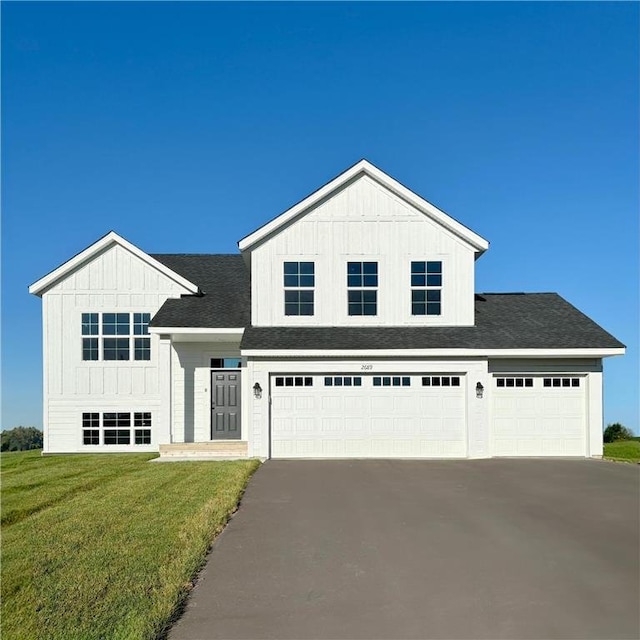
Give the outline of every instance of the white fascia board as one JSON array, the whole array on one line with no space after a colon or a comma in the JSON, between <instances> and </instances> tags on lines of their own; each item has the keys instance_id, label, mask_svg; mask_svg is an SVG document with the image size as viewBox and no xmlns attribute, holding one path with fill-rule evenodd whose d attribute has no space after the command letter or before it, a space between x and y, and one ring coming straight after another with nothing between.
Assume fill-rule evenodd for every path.
<instances>
[{"instance_id":1,"label":"white fascia board","mask_svg":"<svg viewBox=\"0 0 640 640\"><path fill-rule=\"evenodd\" d=\"M240 251L244 251L296 217L300 214L361 173L368 175L383 185L398 196L412 205L470 244L481 254L489 248L489 242L466 227L367 161L362 160L288 210L238 242Z\"/></svg>"},{"instance_id":2,"label":"white fascia board","mask_svg":"<svg viewBox=\"0 0 640 640\"><path fill-rule=\"evenodd\" d=\"M462 358L469 357L506 358L523 357L530 358L605 357L625 354L625 348L611 348L607 349L494 349L487 350L477 349L398 349L344 350L282 350L242 349L240 355L250 357L268 357L272 358L285 357L323 358L332 357L355 357L364 358L391 357L401 358L414 357L434 358L438 357Z\"/></svg>"},{"instance_id":3,"label":"white fascia board","mask_svg":"<svg viewBox=\"0 0 640 640\"><path fill-rule=\"evenodd\" d=\"M192 295L198 293L198 286L186 279L123 238L113 231L111 231L97 241L45 276L29 286L29 293L40 295L48 288L73 270L77 268L105 249L114 244L118 244L189 291Z\"/></svg>"},{"instance_id":4,"label":"white fascia board","mask_svg":"<svg viewBox=\"0 0 640 640\"><path fill-rule=\"evenodd\" d=\"M237 335L242 335L244 332L244 328L206 328L184 327L149 327L148 330L150 334L172 334L177 333L181 334L198 335L220 334Z\"/></svg>"}]
</instances>

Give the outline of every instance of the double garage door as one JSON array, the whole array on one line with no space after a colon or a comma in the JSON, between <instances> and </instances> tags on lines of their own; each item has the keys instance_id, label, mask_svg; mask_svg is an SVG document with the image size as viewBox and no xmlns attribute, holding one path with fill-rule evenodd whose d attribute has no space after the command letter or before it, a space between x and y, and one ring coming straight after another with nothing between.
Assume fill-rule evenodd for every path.
<instances>
[{"instance_id":1,"label":"double garage door","mask_svg":"<svg viewBox=\"0 0 640 640\"><path fill-rule=\"evenodd\" d=\"M326 374L322 375L276 375L271 378L271 458L340 458L467 457L466 412L465 408L466 380L462 375L391 374L381 375Z\"/></svg>"},{"instance_id":2,"label":"double garage door","mask_svg":"<svg viewBox=\"0 0 640 640\"><path fill-rule=\"evenodd\" d=\"M463 374L378 374L272 375L271 380L271 458L463 458L468 456L469 427L473 438L473 424L468 426L466 403L468 380ZM485 390L485 397L476 401L487 402L489 430L488 454L494 456L587 456L586 378L580 376L536 375L497 375L491 379L491 388Z\"/></svg>"}]
</instances>

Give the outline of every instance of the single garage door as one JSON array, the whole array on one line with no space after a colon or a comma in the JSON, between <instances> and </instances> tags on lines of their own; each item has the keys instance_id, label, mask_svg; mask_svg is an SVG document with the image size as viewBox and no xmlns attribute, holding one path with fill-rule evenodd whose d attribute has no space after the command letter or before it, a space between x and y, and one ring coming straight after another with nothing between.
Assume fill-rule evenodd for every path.
<instances>
[{"instance_id":1,"label":"single garage door","mask_svg":"<svg viewBox=\"0 0 640 640\"><path fill-rule=\"evenodd\" d=\"M463 375L421 374L382 374L368 375L336 374L316 375L293 374L271 376L271 458L352 458L467 457L467 447L465 399L465 379Z\"/></svg>"},{"instance_id":2,"label":"single garage door","mask_svg":"<svg viewBox=\"0 0 640 640\"><path fill-rule=\"evenodd\" d=\"M516 376L498 375L493 379L493 456L586 456L586 378L578 376L534 376L520 375Z\"/></svg>"}]
</instances>

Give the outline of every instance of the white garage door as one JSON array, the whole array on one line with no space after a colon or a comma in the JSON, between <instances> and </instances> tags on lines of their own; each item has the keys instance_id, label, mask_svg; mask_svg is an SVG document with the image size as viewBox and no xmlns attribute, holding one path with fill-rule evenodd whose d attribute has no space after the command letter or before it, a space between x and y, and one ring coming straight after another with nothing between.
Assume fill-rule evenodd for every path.
<instances>
[{"instance_id":1,"label":"white garage door","mask_svg":"<svg viewBox=\"0 0 640 640\"><path fill-rule=\"evenodd\" d=\"M276 458L342 458L467 457L465 397L465 377L460 375L423 374L355 375L351 374L301 375L272 375L271 384L271 457Z\"/></svg>"},{"instance_id":2,"label":"white garage door","mask_svg":"<svg viewBox=\"0 0 640 640\"><path fill-rule=\"evenodd\" d=\"M493 379L493 456L586 456L586 405L585 378L578 376L517 376L499 375Z\"/></svg>"}]
</instances>

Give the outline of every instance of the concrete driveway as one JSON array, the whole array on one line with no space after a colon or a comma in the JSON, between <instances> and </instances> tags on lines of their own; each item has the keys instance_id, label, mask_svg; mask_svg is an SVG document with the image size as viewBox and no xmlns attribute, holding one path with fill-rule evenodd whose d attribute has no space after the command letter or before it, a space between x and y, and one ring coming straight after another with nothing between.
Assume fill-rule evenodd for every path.
<instances>
[{"instance_id":1,"label":"concrete driveway","mask_svg":"<svg viewBox=\"0 0 640 640\"><path fill-rule=\"evenodd\" d=\"M219 538L183 615L170 634L171 640L223 638L332 638L336 639L467 638L593 638L640 638L639 547L640 466L597 461L528 460L458 461L269 461L254 475L237 515Z\"/></svg>"}]
</instances>

